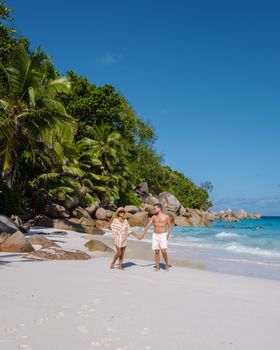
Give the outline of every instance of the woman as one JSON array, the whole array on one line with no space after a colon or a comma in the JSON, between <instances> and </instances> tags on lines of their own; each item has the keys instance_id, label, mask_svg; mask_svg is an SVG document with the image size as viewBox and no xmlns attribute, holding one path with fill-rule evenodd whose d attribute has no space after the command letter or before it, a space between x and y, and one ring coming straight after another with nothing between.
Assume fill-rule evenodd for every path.
<instances>
[{"instance_id":1,"label":"woman","mask_svg":"<svg viewBox=\"0 0 280 350\"><path fill-rule=\"evenodd\" d=\"M110 226L114 236L115 240L115 244L117 251L111 264L110 268L113 269L116 261L119 259L119 269L123 271L122 264L123 260L128 238L130 234L139 239L135 232L133 232L129 225L128 221L125 218L125 209L121 207L122 208L118 208L117 213L116 211L117 218L114 219Z\"/></svg>"}]
</instances>

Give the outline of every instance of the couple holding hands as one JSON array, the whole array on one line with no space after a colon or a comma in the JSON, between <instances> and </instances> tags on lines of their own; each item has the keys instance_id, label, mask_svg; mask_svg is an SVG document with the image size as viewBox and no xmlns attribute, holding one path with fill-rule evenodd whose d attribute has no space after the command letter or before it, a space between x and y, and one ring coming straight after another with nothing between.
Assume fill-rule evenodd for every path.
<instances>
[{"instance_id":1,"label":"couple holding hands","mask_svg":"<svg viewBox=\"0 0 280 350\"><path fill-rule=\"evenodd\" d=\"M113 269L117 260L119 260L119 269L122 270L122 264L124 257L125 250L127 245L128 236L131 234L139 240L143 239L147 231L152 224L154 227L154 232L152 236L152 248L155 253L155 261L156 265L155 270L159 272L160 256L160 252L161 250L165 264L165 268L168 272L168 267L167 242L171 233L172 229L172 224L169 216L162 212L162 205L159 203L154 205L154 215L151 217L142 234L138 236L130 227L128 222L125 216L126 213L124 208L120 208L116 211L117 216L112 222L110 226L114 236L115 240L115 244L117 251L111 264L110 268ZM168 230L165 228L168 227Z\"/></svg>"}]
</instances>

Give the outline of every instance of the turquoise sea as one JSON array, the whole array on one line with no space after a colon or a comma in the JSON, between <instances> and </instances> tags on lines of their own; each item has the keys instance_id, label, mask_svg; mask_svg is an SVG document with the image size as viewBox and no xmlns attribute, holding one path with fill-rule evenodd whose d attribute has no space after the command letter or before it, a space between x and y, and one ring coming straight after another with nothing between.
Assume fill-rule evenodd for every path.
<instances>
[{"instance_id":1,"label":"turquoise sea","mask_svg":"<svg viewBox=\"0 0 280 350\"><path fill-rule=\"evenodd\" d=\"M217 221L209 228L195 227L174 227L170 240L169 251L171 257L182 259L186 259L200 261L205 264L207 269L214 271L259 277L276 279L280 279L280 217L267 217L257 220L242 220L236 223L228 223Z\"/></svg>"}]
</instances>

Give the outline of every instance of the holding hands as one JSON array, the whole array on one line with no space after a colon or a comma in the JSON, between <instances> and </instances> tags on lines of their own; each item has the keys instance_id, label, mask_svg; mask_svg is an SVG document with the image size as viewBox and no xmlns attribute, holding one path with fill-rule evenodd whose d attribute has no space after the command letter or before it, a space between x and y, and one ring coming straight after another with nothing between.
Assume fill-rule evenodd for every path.
<instances>
[{"instance_id":1,"label":"holding hands","mask_svg":"<svg viewBox=\"0 0 280 350\"><path fill-rule=\"evenodd\" d=\"M139 235L134 232L132 232L132 234L137 240L141 240L143 237L142 233L141 235L140 233Z\"/></svg>"},{"instance_id":2,"label":"holding hands","mask_svg":"<svg viewBox=\"0 0 280 350\"><path fill-rule=\"evenodd\" d=\"M137 238L137 240L142 240L144 236L142 235L144 234L135 234L135 238Z\"/></svg>"},{"instance_id":3,"label":"holding hands","mask_svg":"<svg viewBox=\"0 0 280 350\"><path fill-rule=\"evenodd\" d=\"M142 239L142 235L141 234L137 234L139 235L136 235L137 240L141 240Z\"/></svg>"},{"instance_id":4,"label":"holding hands","mask_svg":"<svg viewBox=\"0 0 280 350\"><path fill-rule=\"evenodd\" d=\"M144 236L145 235L141 234L138 236L138 240L142 240Z\"/></svg>"}]
</instances>

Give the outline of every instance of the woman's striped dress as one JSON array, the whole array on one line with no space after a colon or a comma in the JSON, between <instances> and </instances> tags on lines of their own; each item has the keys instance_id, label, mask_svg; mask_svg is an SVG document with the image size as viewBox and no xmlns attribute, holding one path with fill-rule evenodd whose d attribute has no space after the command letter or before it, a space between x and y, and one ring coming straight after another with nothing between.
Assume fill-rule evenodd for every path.
<instances>
[{"instance_id":1,"label":"woman's striped dress","mask_svg":"<svg viewBox=\"0 0 280 350\"><path fill-rule=\"evenodd\" d=\"M127 240L129 235L133 232L129 225L128 221L125 218L124 222L121 222L118 218L114 219L110 226L114 236L115 240L115 245L120 248L121 247L125 247L127 244Z\"/></svg>"}]
</instances>

